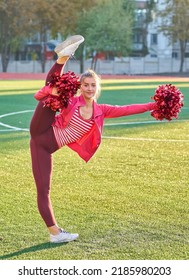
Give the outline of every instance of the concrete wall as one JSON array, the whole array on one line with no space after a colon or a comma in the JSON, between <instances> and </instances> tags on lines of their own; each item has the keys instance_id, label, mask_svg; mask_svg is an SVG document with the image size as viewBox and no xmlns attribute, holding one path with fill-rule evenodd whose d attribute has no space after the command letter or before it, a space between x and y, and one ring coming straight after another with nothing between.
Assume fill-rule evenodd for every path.
<instances>
[{"instance_id":1,"label":"concrete wall","mask_svg":"<svg viewBox=\"0 0 189 280\"><path fill-rule=\"evenodd\" d=\"M174 73L179 71L180 65L180 60L176 59L168 58L151 58L145 57L147 58L129 58L119 59L112 61L103 61L97 60L96 71L99 74L110 74L119 75L124 74L128 75L145 74L153 74L170 73ZM36 61L10 61L9 63L7 72L16 73L41 73L41 66L40 62ZM65 68L66 72L68 69L76 73L80 73L80 65L79 61L75 60L70 60ZM189 57L185 61L183 71L185 72L189 72ZM91 61L85 61L84 66L85 70L91 67ZM54 61L47 61L46 66L46 71L53 65ZM0 72L2 72L2 66L0 61Z\"/></svg>"}]
</instances>

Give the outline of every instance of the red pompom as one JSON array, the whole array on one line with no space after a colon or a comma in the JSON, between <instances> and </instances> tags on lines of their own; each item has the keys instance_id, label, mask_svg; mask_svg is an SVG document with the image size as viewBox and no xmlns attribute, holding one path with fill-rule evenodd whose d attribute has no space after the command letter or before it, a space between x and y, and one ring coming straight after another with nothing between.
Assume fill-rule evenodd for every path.
<instances>
[{"instance_id":1,"label":"red pompom","mask_svg":"<svg viewBox=\"0 0 189 280\"><path fill-rule=\"evenodd\" d=\"M155 100L157 107L156 109L151 112L151 114L155 119L160 120L166 119L170 121L174 118L178 118L178 115L183 105L183 101L184 97L180 90L178 89L174 86L170 84L165 84L167 85L161 85L156 89L155 94L155 95L151 98Z\"/></svg>"},{"instance_id":2,"label":"red pompom","mask_svg":"<svg viewBox=\"0 0 189 280\"><path fill-rule=\"evenodd\" d=\"M74 74L76 73L72 72L69 71L60 76L58 72L56 72L52 75L52 79L50 83L49 81L49 86L52 87L56 87L57 89L57 96L53 95L49 95L45 101L44 102L44 106L47 107L51 108L51 110L56 111L58 111L62 109L67 107L70 99L72 97L77 93L77 91L80 87L79 77Z\"/></svg>"}]
</instances>

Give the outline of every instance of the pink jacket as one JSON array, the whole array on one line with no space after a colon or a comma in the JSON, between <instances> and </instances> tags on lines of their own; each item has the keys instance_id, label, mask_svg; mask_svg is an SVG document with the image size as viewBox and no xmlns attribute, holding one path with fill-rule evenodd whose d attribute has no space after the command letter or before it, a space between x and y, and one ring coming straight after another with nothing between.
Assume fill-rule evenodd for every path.
<instances>
[{"instance_id":1,"label":"pink jacket","mask_svg":"<svg viewBox=\"0 0 189 280\"><path fill-rule=\"evenodd\" d=\"M104 122L104 118L113 118L142 113L155 109L155 103L151 102L146 104L137 104L133 105L117 106L102 104L98 104L95 102L93 103L94 111L93 109L94 119L94 125L91 131L83 136L83 137L76 142L68 144L67 146L79 154L80 157L87 162L89 161L96 151L101 143L101 139ZM75 108L86 104L82 95L81 96L72 98L71 102L66 109L62 110L60 114L57 115L55 121L53 125L60 128L65 128L68 124L73 115Z\"/></svg>"},{"instance_id":2,"label":"pink jacket","mask_svg":"<svg viewBox=\"0 0 189 280\"><path fill-rule=\"evenodd\" d=\"M94 125L91 130L80 139L76 142L68 144L66 145L79 154L80 157L87 162L89 161L96 151L101 143L101 139L104 122L104 118L115 118L135 114L143 113L147 111L151 111L155 109L156 103L152 102L144 104L138 104L119 106L103 104L98 104L95 102L93 102ZM68 124L73 115L76 108L85 105L85 101L82 95L75 97L71 98L70 102L67 108L61 111L60 114L56 115L53 125L59 128L65 128ZM52 90L49 86L45 86L37 92L34 97L38 100L42 99L49 94L51 94Z\"/></svg>"}]
</instances>

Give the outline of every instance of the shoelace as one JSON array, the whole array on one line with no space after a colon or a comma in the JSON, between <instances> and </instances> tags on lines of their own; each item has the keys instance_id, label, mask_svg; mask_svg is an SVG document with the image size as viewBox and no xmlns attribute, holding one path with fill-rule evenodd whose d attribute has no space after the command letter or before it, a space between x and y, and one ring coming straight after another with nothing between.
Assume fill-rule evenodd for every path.
<instances>
[{"instance_id":1,"label":"shoelace","mask_svg":"<svg viewBox=\"0 0 189 280\"><path fill-rule=\"evenodd\" d=\"M62 229L61 229L61 233L69 234L70 233L66 231Z\"/></svg>"},{"instance_id":2,"label":"shoelace","mask_svg":"<svg viewBox=\"0 0 189 280\"><path fill-rule=\"evenodd\" d=\"M72 55L71 53L70 58L71 59L76 60L76 58L73 53Z\"/></svg>"}]
</instances>

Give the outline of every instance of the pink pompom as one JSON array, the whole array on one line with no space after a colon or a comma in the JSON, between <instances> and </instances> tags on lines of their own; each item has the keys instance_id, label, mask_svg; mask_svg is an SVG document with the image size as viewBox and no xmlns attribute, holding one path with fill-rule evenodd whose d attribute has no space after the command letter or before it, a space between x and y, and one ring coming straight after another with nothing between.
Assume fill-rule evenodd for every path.
<instances>
[{"instance_id":1,"label":"pink pompom","mask_svg":"<svg viewBox=\"0 0 189 280\"><path fill-rule=\"evenodd\" d=\"M49 84L50 87L56 87L57 89L57 96L53 95L49 95L45 101L44 102L44 107L48 107L52 109L51 110L55 111L59 111L62 109L67 107L69 102L70 98L76 95L77 91L80 87L79 77L74 74L76 73L72 72L69 71L60 76L59 73L55 72L50 83Z\"/></svg>"},{"instance_id":2,"label":"pink pompom","mask_svg":"<svg viewBox=\"0 0 189 280\"><path fill-rule=\"evenodd\" d=\"M166 119L170 121L174 118L178 119L177 118L183 104L184 97L180 90L178 89L174 86L170 84L165 84L167 85L160 85L156 90L154 96L151 98L154 99L156 103L156 109L151 112L151 114L155 119L160 120Z\"/></svg>"}]
</instances>

